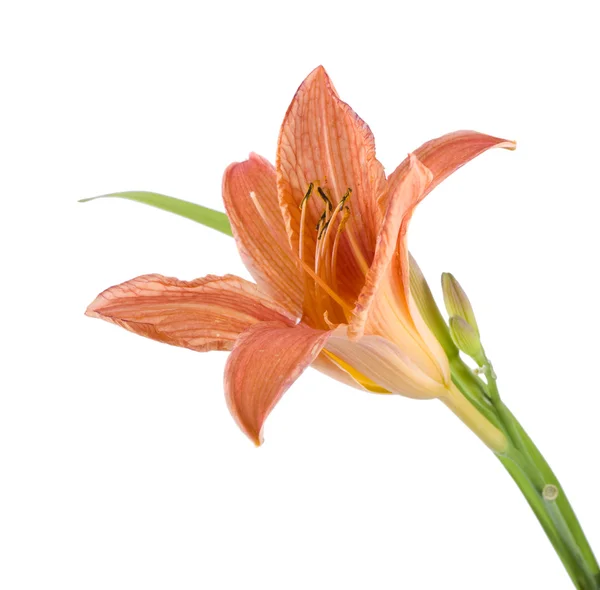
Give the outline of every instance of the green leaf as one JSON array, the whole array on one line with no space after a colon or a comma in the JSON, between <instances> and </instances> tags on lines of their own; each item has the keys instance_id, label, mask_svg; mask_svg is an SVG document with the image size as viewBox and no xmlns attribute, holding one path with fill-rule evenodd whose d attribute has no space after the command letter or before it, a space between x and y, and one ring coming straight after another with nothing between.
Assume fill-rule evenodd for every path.
<instances>
[{"instance_id":1,"label":"green leaf","mask_svg":"<svg viewBox=\"0 0 600 590\"><path fill-rule=\"evenodd\" d=\"M137 191L129 191L103 195L96 197L82 199L78 202L86 202L102 198L121 198L130 200L149 205L181 216L219 231L227 235L232 236L232 231L228 218L226 214L197 204L153 192Z\"/></svg>"}]
</instances>

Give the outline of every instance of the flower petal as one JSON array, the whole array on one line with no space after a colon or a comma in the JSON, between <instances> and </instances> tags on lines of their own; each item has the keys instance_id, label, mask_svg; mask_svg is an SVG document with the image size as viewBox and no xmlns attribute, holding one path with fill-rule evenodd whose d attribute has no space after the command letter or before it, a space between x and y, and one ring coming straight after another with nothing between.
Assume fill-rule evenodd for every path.
<instances>
[{"instance_id":1,"label":"flower petal","mask_svg":"<svg viewBox=\"0 0 600 590\"><path fill-rule=\"evenodd\" d=\"M223 196L224 202L238 249L243 261L260 288L282 304L297 317L300 317L303 299L303 289L302 276L296 259L291 252L283 219L278 201L275 169L267 160L255 154L251 154L248 160L240 163L233 163L226 169L223 179Z\"/></svg>"},{"instance_id":2,"label":"flower petal","mask_svg":"<svg viewBox=\"0 0 600 590\"><path fill-rule=\"evenodd\" d=\"M264 322L251 327L241 335L227 361L225 372L225 390L227 402L231 412L241 428L258 447L262 442L262 429L265 419L285 392L307 367L315 360L331 333L299 325L291 327L277 322Z\"/></svg>"},{"instance_id":3,"label":"flower petal","mask_svg":"<svg viewBox=\"0 0 600 590\"><path fill-rule=\"evenodd\" d=\"M413 210L419 202L441 182L458 169L479 155L491 148L498 147L513 150L517 147L515 142L483 134L473 131L457 131L440 137L425 143L414 152L419 159L433 174L433 178L426 191L422 194L421 198L413 203L412 208L408 210L402 224L399 242L400 268L402 283L408 301L410 289L408 251L406 244L406 235ZM389 194L393 193L409 172L410 163L407 157L389 177Z\"/></svg>"},{"instance_id":4,"label":"flower petal","mask_svg":"<svg viewBox=\"0 0 600 590\"><path fill-rule=\"evenodd\" d=\"M154 274L141 276L108 289L99 295L86 311L86 315L103 319L140 335L166 343L202 352L210 350L231 350L240 333L259 321L280 321L293 326L294 320L286 311L260 292L255 284L231 275L220 277L211 275L189 282Z\"/></svg>"},{"instance_id":5,"label":"flower petal","mask_svg":"<svg viewBox=\"0 0 600 590\"><path fill-rule=\"evenodd\" d=\"M512 150L516 149L516 142L483 134L475 131L461 130L440 137L427 142L414 151L414 155L433 173L433 179L423 197L430 192L440 183L462 166L489 149L497 147ZM394 171L388 178L391 192L407 173L409 168L409 160L407 157Z\"/></svg>"},{"instance_id":6,"label":"flower petal","mask_svg":"<svg viewBox=\"0 0 600 590\"><path fill-rule=\"evenodd\" d=\"M412 321L426 342L434 343L435 339L418 312L410 293L410 271L409 256L406 238L409 224L415 207L434 188L451 174L462 166L489 149L496 147L513 150L517 147L515 142L471 131L457 131L427 142L417 149L414 153L419 159L433 174L433 179L419 199L414 201L406 213L401 225L398 243L398 255L394 261L390 274L390 289L398 299L400 290L404 292L404 303L415 316ZM390 195L394 192L409 172L410 161L407 157L388 178ZM435 356L441 359L445 359L440 346L435 346ZM445 371L446 360L441 363Z\"/></svg>"},{"instance_id":7,"label":"flower petal","mask_svg":"<svg viewBox=\"0 0 600 590\"><path fill-rule=\"evenodd\" d=\"M372 260L377 232L381 219L377 203L386 189L384 169L376 159L373 135L368 127L348 105L340 100L325 70L319 66L306 79L299 88L287 112L280 132L277 159L279 198L293 251L299 251L301 224L301 204L310 184L314 183L314 195L305 203L306 219L303 228L304 248L300 256L310 267L314 266L317 235L315 227L325 208L325 204L317 193L317 186L321 187L335 208L350 188L352 192L347 202L351 212L340 242L338 259L344 263L343 272L338 273L338 292L344 299L354 301L358 295L364 281L364 275Z\"/></svg>"},{"instance_id":8,"label":"flower petal","mask_svg":"<svg viewBox=\"0 0 600 590\"><path fill-rule=\"evenodd\" d=\"M364 329L369 333L381 335L403 350L412 349L414 362L428 375L446 382L450 379L447 356L421 316L410 292L409 259L406 236L410 220L415 207L434 187L460 167L478 155L493 147L515 148L514 142L469 131L458 131L428 142L415 151L414 155L433 173L433 179L425 190L404 211L397 244L397 251L371 305ZM388 195L395 195L411 171L411 160L409 156L389 177ZM390 206L384 200L380 200L380 206Z\"/></svg>"},{"instance_id":9,"label":"flower petal","mask_svg":"<svg viewBox=\"0 0 600 590\"><path fill-rule=\"evenodd\" d=\"M394 193L390 195L383 221L377 240L376 250L373 262L366 276L365 284L357 301L354 311L354 316L350 323L348 334L351 339L359 339L363 334L370 307L376 295L377 290L384 279L396 251L398 238L404 217L422 197L426 191L433 177L432 173L420 163L416 156L410 153L407 173L402 176L401 182L396 183Z\"/></svg>"},{"instance_id":10,"label":"flower petal","mask_svg":"<svg viewBox=\"0 0 600 590\"><path fill-rule=\"evenodd\" d=\"M394 343L381 336L373 335L365 335L357 342L350 341L345 332L345 327L341 326L335 330L326 345L326 350L383 389L389 392L420 399L428 399L443 396L447 391L447 385L439 373L431 375L424 371L414 360L417 354L412 348L401 348Z\"/></svg>"}]
</instances>

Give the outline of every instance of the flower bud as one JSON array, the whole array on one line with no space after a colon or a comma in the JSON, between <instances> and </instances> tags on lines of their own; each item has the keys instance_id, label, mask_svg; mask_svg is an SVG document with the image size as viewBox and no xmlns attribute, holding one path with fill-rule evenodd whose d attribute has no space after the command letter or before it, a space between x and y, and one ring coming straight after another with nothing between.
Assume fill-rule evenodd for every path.
<instances>
[{"instance_id":1,"label":"flower bud","mask_svg":"<svg viewBox=\"0 0 600 590\"><path fill-rule=\"evenodd\" d=\"M458 350L453 341L446 323L434 299L430 289L422 272L412 255L409 254L410 270L410 288L412 296L423 319L442 347L449 359L451 359L458 356Z\"/></svg>"},{"instance_id":2,"label":"flower bud","mask_svg":"<svg viewBox=\"0 0 600 590\"><path fill-rule=\"evenodd\" d=\"M457 347L463 352L475 360L480 366L484 365L486 361L484 352L480 340L479 335L471 325L461 317L454 316L449 319L450 334Z\"/></svg>"},{"instance_id":3,"label":"flower bud","mask_svg":"<svg viewBox=\"0 0 600 590\"><path fill-rule=\"evenodd\" d=\"M479 331L473 310L467 295L453 275L449 273L442 273L442 285L444 301L448 314L452 318L453 316L461 318L472 328L479 338Z\"/></svg>"}]
</instances>

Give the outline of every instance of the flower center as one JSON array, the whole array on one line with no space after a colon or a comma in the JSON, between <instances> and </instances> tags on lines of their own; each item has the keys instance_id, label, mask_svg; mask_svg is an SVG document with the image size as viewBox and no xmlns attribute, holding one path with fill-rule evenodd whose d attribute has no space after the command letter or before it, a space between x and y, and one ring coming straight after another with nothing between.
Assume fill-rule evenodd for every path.
<instances>
[{"instance_id":1,"label":"flower center","mask_svg":"<svg viewBox=\"0 0 600 590\"><path fill-rule=\"evenodd\" d=\"M301 214L298 256L309 279L306 284L310 289L316 312L323 317L327 324L346 322L352 315L352 307L338 294L337 273L337 262L340 239L351 213L349 202L353 190L349 187L335 207L323 188L311 182L303 199L300 204ZM305 240L309 198L316 193L323 202L323 210L315 228L316 234L315 255L313 268L307 263L305 253Z\"/></svg>"}]
</instances>

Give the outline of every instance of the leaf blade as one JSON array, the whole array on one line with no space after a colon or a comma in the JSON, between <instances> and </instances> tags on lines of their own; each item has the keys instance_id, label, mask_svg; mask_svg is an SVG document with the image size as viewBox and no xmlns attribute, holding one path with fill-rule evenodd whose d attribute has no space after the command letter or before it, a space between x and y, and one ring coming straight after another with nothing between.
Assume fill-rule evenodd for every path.
<instances>
[{"instance_id":1,"label":"leaf blade","mask_svg":"<svg viewBox=\"0 0 600 590\"><path fill-rule=\"evenodd\" d=\"M226 214L197 204L158 193L143 191L127 191L107 194L79 200L79 202L87 202L104 198L121 198L141 203L173 213L201 224L221 232L229 236L233 236L230 224Z\"/></svg>"}]
</instances>

